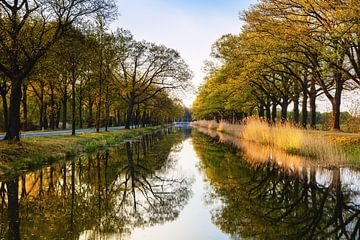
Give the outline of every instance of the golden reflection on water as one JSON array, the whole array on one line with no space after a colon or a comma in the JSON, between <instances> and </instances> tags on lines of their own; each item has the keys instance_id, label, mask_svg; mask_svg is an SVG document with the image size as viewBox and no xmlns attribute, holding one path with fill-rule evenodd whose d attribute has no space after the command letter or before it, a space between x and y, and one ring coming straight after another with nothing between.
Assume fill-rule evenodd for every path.
<instances>
[{"instance_id":1,"label":"golden reflection on water","mask_svg":"<svg viewBox=\"0 0 360 240\"><path fill-rule=\"evenodd\" d=\"M140 141L128 142L115 148L74 159L57 163L23 175L4 179L0 184L0 239L129 239L134 228L144 228L173 221L177 218L191 195L191 181L176 168L173 156L183 139L181 133L162 134L145 136Z\"/></svg>"},{"instance_id":2,"label":"golden reflection on water","mask_svg":"<svg viewBox=\"0 0 360 240\"><path fill-rule=\"evenodd\" d=\"M299 156L295 156L274 148L243 141L235 137L205 129L196 128L202 133L193 133L194 147L201 159L202 167L213 189L208 195L211 203L215 197L223 203L217 207L210 204L213 220L220 229L234 237L233 239L348 239L360 239L360 172L349 168L322 168L311 160ZM203 134L213 136L211 138Z\"/></svg>"},{"instance_id":3,"label":"golden reflection on water","mask_svg":"<svg viewBox=\"0 0 360 240\"><path fill-rule=\"evenodd\" d=\"M237 137L219 132L214 131L210 129L198 128L199 131L208 135L212 137L218 137L219 142L226 143L231 143L240 149L241 149L244 154L244 158L247 162L253 166L258 166L263 165L269 162L273 162L275 163L284 170L293 173L301 172L305 169L309 169L315 167L316 165L313 161L301 156L290 154L282 150L269 145L263 145L243 140Z\"/></svg>"}]
</instances>

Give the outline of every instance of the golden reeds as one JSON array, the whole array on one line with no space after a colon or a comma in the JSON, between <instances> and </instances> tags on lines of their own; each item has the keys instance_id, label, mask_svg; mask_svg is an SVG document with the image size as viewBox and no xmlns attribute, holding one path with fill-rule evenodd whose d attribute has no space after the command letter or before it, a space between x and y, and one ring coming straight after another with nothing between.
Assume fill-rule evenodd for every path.
<instances>
[{"instance_id":1,"label":"golden reeds","mask_svg":"<svg viewBox=\"0 0 360 240\"><path fill-rule=\"evenodd\" d=\"M318 161L324 164L333 165L338 165L346 162L346 155L341 149L324 137L313 132L300 129L289 124L284 124L273 126L270 125L266 122L253 118L249 118L244 121L244 124L231 124L221 121L219 124L214 121L205 121L197 122L193 125L228 133L243 140L273 147L277 149L281 149L289 153L309 157Z\"/></svg>"}]
</instances>

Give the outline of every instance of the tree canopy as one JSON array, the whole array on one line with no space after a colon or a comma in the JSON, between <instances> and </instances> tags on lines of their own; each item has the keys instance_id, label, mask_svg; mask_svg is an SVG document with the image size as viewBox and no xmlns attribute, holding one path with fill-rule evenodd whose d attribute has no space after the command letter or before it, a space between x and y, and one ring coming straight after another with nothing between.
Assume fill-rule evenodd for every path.
<instances>
[{"instance_id":1,"label":"tree canopy","mask_svg":"<svg viewBox=\"0 0 360 240\"><path fill-rule=\"evenodd\" d=\"M310 107L310 126L315 129L316 123L316 101L318 96L323 95L328 99L332 107L332 127L340 130L340 110L343 91L351 91L359 88L359 75L357 75L359 60L359 16L354 13L354 9L359 9L359 2L350 0L340 1L263 0L240 15L245 24L240 34L228 34L223 36L214 44L212 56L222 63L210 73L201 89L193 107L194 114L198 119L211 117L222 118L228 118L229 114L223 116L228 104L219 104L220 109L213 110L203 113L197 103L201 102L210 106L217 101L221 102L234 101L232 96L236 96L238 109L232 109L229 115L241 112L245 114L254 114L256 109L259 116L270 121L276 121L277 106L281 107L280 119L284 122L288 120L288 107L292 103L294 110L294 124L301 124L306 128L308 107ZM223 89L220 95L209 96L206 92L212 92L212 89ZM211 84L216 78L223 79L215 84ZM300 104L303 108L300 115Z\"/></svg>"},{"instance_id":2,"label":"tree canopy","mask_svg":"<svg viewBox=\"0 0 360 240\"><path fill-rule=\"evenodd\" d=\"M78 127L96 127L97 132L102 127L118 126L123 124L127 127L170 122L183 117L184 108L177 97L179 92L186 90L190 85L192 73L178 52L165 46L143 41L135 40L130 31L119 29L111 32L108 28L109 23L116 15L116 5L113 1L97 0L78 1L74 0L63 1L49 0L40 2L39 1L0 1L0 8L0 77L1 75L0 92L2 102L0 128L7 132L5 139L12 140L19 140L21 130L69 128L71 126L73 135Z\"/></svg>"}]
</instances>

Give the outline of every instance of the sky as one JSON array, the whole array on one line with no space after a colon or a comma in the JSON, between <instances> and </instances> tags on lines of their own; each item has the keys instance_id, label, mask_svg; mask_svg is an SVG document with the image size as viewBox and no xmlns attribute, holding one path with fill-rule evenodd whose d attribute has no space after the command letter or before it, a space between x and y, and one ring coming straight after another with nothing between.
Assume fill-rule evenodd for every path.
<instances>
[{"instance_id":1,"label":"sky","mask_svg":"<svg viewBox=\"0 0 360 240\"><path fill-rule=\"evenodd\" d=\"M197 87L202 83L204 76L202 68L204 61L210 59L211 45L225 33L240 33L242 24L239 18L239 13L247 8L257 0L117 0L120 14L119 18L112 23L111 28L115 29L118 27L130 30L137 40L144 40L164 45L170 48L176 49L189 66L195 76L192 81L194 86ZM186 106L190 106L195 98L196 93L193 92L184 97L183 101Z\"/></svg>"}]
</instances>

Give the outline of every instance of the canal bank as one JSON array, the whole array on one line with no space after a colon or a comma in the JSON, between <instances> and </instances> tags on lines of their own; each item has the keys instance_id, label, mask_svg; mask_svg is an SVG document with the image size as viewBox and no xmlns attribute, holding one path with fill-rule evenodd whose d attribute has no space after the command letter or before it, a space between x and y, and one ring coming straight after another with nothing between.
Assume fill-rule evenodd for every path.
<instances>
[{"instance_id":1,"label":"canal bank","mask_svg":"<svg viewBox=\"0 0 360 240\"><path fill-rule=\"evenodd\" d=\"M233 136L237 142L244 141L266 146L272 149L272 151L282 151L288 154L301 156L312 160L317 164L327 167L338 167L343 166L360 167L360 135L354 134L344 134L339 132L333 133L302 129L290 124L284 124L270 125L266 122L251 118L240 124L232 124L225 122L221 122L201 120L193 123L194 126L201 128L206 132L213 132L211 135L218 133Z\"/></svg>"},{"instance_id":2,"label":"canal bank","mask_svg":"<svg viewBox=\"0 0 360 240\"><path fill-rule=\"evenodd\" d=\"M18 142L0 141L0 175L9 174L16 174L17 171L24 171L41 166L44 164L49 164L62 159L67 156L73 156L85 153L93 152L102 148L108 147L122 142L125 140L134 138L168 127L166 126L153 126L155 127L150 127L134 129L125 129L113 130L106 132L102 132L98 133L94 132L87 132L79 133L74 136L62 134L60 135L46 136L26 138Z\"/></svg>"}]
</instances>

